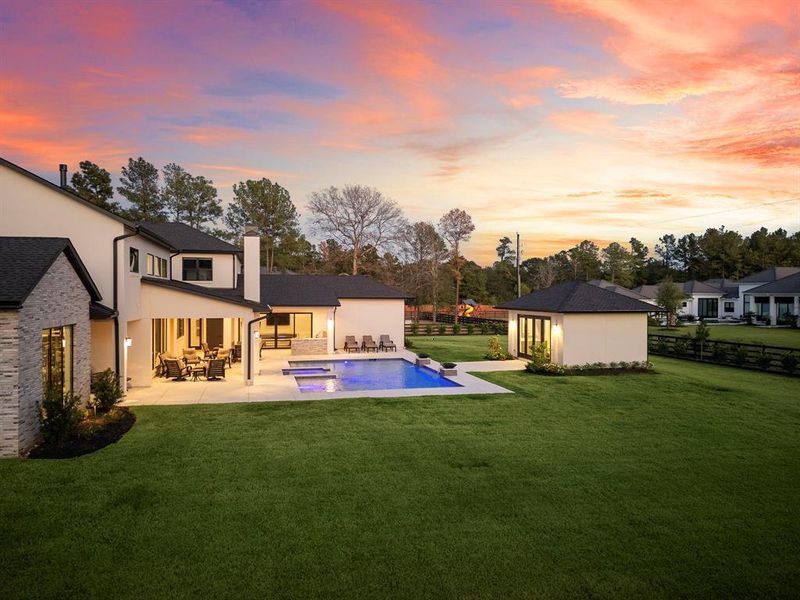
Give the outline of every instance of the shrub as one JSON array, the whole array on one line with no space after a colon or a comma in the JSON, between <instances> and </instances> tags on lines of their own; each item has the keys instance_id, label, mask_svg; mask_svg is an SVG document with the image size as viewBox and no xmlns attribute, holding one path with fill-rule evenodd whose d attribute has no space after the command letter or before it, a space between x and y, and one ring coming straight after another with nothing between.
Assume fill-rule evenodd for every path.
<instances>
[{"instance_id":1,"label":"shrub","mask_svg":"<svg viewBox=\"0 0 800 600\"><path fill-rule=\"evenodd\" d=\"M746 322L747 325L753 325L753 321L755 316L755 312L749 311L744 314L744 315Z\"/></svg>"},{"instance_id":2,"label":"shrub","mask_svg":"<svg viewBox=\"0 0 800 600\"><path fill-rule=\"evenodd\" d=\"M460 333L461 329L461 325L458 323L454 323L452 329L452 331L454 335L458 335Z\"/></svg>"},{"instance_id":3,"label":"shrub","mask_svg":"<svg viewBox=\"0 0 800 600\"><path fill-rule=\"evenodd\" d=\"M660 324L659 320L655 317L651 315L647 315L647 320L648 326L652 327L656 327L660 326Z\"/></svg>"},{"instance_id":4,"label":"shrub","mask_svg":"<svg viewBox=\"0 0 800 600\"><path fill-rule=\"evenodd\" d=\"M438 334L441 335L445 335L446 330L446 326L444 324L440 324L438 327Z\"/></svg>"},{"instance_id":5,"label":"shrub","mask_svg":"<svg viewBox=\"0 0 800 600\"><path fill-rule=\"evenodd\" d=\"M500 342L499 336L490 337L488 344L488 351L484 358L488 360L506 360L513 357L508 352L504 350Z\"/></svg>"},{"instance_id":6,"label":"shrub","mask_svg":"<svg viewBox=\"0 0 800 600\"><path fill-rule=\"evenodd\" d=\"M800 362L796 356L792 353L788 353L781 358L781 363L783 368L786 372L790 374L794 372Z\"/></svg>"},{"instance_id":7,"label":"shrub","mask_svg":"<svg viewBox=\"0 0 800 600\"><path fill-rule=\"evenodd\" d=\"M93 408L101 413L105 413L111 410L122 397L123 393L119 383L119 379L114 371L110 368L95 375L92 385L92 390L94 395Z\"/></svg>"},{"instance_id":8,"label":"shrub","mask_svg":"<svg viewBox=\"0 0 800 600\"><path fill-rule=\"evenodd\" d=\"M44 396L40 412L41 432L46 442L59 444L65 442L73 432L81 419L80 402L80 397L70 393L65 394L60 390L48 390Z\"/></svg>"},{"instance_id":9,"label":"shrub","mask_svg":"<svg viewBox=\"0 0 800 600\"><path fill-rule=\"evenodd\" d=\"M551 362L551 354L547 343L542 342L531 347L531 362L536 366L543 366Z\"/></svg>"},{"instance_id":10,"label":"shrub","mask_svg":"<svg viewBox=\"0 0 800 600\"><path fill-rule=\"evenodd\" d=\"M738 346L734 354L733 358L734 362L738 365L742 365L746 363L748 357L748 353L747 349L743 346Z\"/></svg>"},{"instance_id":11,"label":"shrub","mask_svg":"<svg viewBox=\"0 0 800 600\"><path fill-rule=\"evenodd\" d=\"M482 335L488 335L489 333L489 324L486 322L482 322L480 325L480 330Z\"/></svg>"},{"instance_id":12,"label":"shrub","mask_svg":"<svg viewBox=\"0 0 800 600\"><path fill-rule=\"evenodd\" d=\"M442 368L447 369L452 369L456 368L457 364L456 363L448 362L444 362L446 363L441 363Z\"/></svg>"},{"instance_id":13,"label":"shrub","mask_svg":"<svg viewBox=\"0 0 800 600\"><path fill-rule=\"evenodd\" d=\"M433 331L432 325L431 324L427 324L425 327L425 331L426 335L431 335Z\"/></svg>"},{"instance_id":14,"label":"shrub","mask_svg":"<svg viewBox=\"0 0 800 600\"><path fill-rule=\"evenodd\" d=\"M712 357L714 361L720 362L724 362L727 357L727 352L725 347L719 344L714 344L712 352Z\"/></svg>"},{"instance_id":15,"label":"shrub","mask_svg":"<svg viewBox=\"0 0 800 600\"><path fill-rule=\"evenodd\" d=\"M466 329L467 335L472 335L474 332L474 326L472 323L468 323L470 324L467 324Z\"/></svg>"},{"instance_id":16,"label":"shrub","mask_svg":"<svg viewBox=\"0 0 800 600\"><path fill-rule=\"evenodd\" d=\"M656 349L659 354L667 354L668 352L668 347L667 342L665 339L661 338L657 340Z\"/></svg>"},{"instance_id":17,"label":"shrub","mask_svg":"<svg viewBox=\"0 0 800 600\"><path fill-rule=\"evenodd\" d=\"M404 340L404 346L407 348L412 348L414 347L414 343L413 342L410 338L406 337Z\"/></svg>"},{"instance_id":18,"label":"shrub","mask_svg":"<svg viewBox=\"0 0 800 600\"><path fill-rule=\"evenodd\" d=\"M695 315L686 315L685 320L688 322L694 322L696 319Z\"/></svg>"},{"instance_id":19,"label":"shrub","mask_svg":"<svg viewBox=\"0 0 800 600\"><path fill-rule=\"evenodd\" d=\"M411 330L412 335L417 335L419 330L419 324L417 323L412 323L410 328Z\"/></svg>"},{"instance_id":20,"label":"shrub","mask_svg":"<svg viewBox=\"0 0 800 600\"><path fill-rule=\"evenodd\" d=\"M677 356L682 356L686 354L688 350L688 346L689 338L684 338L676 339L673 346L673 353Z\"/></svg>"},{"instance_id":21,"label":"shrub","mask_svg":"<svg viewBox=\"0 0 800 600\"><path fill-rule=\"evenodd\" d=\"M797 328L797 318L794 314L788 313L784 313L786 314L781 315L778 320L779 324L787 325L793 328Z\"/></svg>"},{"instance_id":22,"label":"shrub","mask_svg":"<svg viewBox=\"0 0 800 600\"><path fill-rule=\"evenodd\" d=\"M767 369L771 366L772 360L772 356L766 352L762 352L758 357L756 361L759 366L763 369Z\"/></svg>"}]
</instances>

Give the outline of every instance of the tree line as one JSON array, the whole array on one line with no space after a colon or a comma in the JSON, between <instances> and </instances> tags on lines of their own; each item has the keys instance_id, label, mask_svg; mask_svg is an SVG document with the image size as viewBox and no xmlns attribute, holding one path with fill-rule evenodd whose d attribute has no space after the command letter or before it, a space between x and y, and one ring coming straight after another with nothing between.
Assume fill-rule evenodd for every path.
<instances>
[{"instance_id":1,"label":"tree line","mask_svg":"<svg viewBox=\"0 0 800 600\"><path fill-rule=\"evenodd\" d=\"M442 305L453 311L458 299L468 298L489 305L517 296L516 252L509 236L498 241L496 262L485 267L463 257L462 247L476 229L468 212L453 208L436 222L408 222L399 205L376 189L362 184L327 188L311 193L308 204L312 232L322 241L315 246L305 236L300 225L300 215L287 189L266 178L234 183L232 201L224 210L212 180L192 174L173 162L160 170L140 156L121 168L117 193L126 200L125 207L115 200L110 172L87 160L71 178L72 190L87 200L134 221L179 221L239 244L246 223L256 224L262 239L262 259L268 271L334 274L368 274L390 285L398 285L416 297L416 304L433 304L435 312ZM664 280L738 278L771 266L800 266L800 233L788 234L786 230L761 228L746 236L723 226L695 234L661 236L653 250L635 237L626 243L612 242L602 248L589 239L551 255L521 260L521 294L564 281L602 279L627 287L658 283Z\"/></svg>"}]
</instances>

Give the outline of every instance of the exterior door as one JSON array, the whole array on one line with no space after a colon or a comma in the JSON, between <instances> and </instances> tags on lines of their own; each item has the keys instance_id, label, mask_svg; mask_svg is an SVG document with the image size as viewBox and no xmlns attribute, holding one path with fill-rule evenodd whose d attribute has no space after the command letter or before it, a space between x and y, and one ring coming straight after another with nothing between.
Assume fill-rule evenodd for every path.
<instances>
[{"instance_id":1,"label":"exterior door","mask_svg":"<svg viewBox=\"0 0 800 600\"><path fill-rule=\"evenodd\" d=\"M210 348L215 348L223 345L224 340L223 333L223 319L219 318L213 318L209 319L206 319L206 341Z\"/></svg>"},{"instance_id":2,"label":"exterior door","mask_svg":"<svg viewBox=\"0 0 800 600\"><path fill-rule=\"evenodd\" d=\"M520 315L518 318L518 341L517 352L520 357L531 358L533 347L544 342L550 348L550 337L551 323L549 317L529 316L524 316Z\"/></svg>"},{"instance_id":3,"label":"exterior door","mask_svg":"<svg viewBox=\"0 0 800 600\"><path fill-rule=\"evenodd\" d=\"M716 298L698 298L698 318L702 319L707 318L718 318L718 306L719 300Z\"/></svg>"}]
</instances>

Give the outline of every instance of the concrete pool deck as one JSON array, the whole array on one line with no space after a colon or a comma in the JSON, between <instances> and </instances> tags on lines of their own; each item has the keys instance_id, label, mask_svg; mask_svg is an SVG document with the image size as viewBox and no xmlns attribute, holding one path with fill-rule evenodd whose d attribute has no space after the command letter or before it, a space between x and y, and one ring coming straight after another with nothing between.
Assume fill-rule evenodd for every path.
<instances>
[{"instance_id":1,"label":"concrete pool deck","mask_svg":"<svg viewBox=\"0 0 800 600\"><path fill-rule=\"evenodd\" d=\"M187 381L177 382L160 378L154 379L152 386L130 389L121 406L208 404L246 402L308 401L344 398L381 398L443 395L512 393L511 391L471 375L468 371L477 372L523 370L526 364L520 360L466 362L458 364L458 376L447 377L462 387L448 387L330 392L300 392L293 375L283 375L282 369L289 368L289 361L308 361L357 360L402 358L413 362L417 356L412 352L404 349L395 352L365 353L337 353L330 355L291 355L289 351L272 351L258 363L259 371L252 386L245 386L242 380L241 362L228 369L227 380L213 381ZM432 359L430 368L438 370L440 364Z\"/></svg>"}]
</instances>

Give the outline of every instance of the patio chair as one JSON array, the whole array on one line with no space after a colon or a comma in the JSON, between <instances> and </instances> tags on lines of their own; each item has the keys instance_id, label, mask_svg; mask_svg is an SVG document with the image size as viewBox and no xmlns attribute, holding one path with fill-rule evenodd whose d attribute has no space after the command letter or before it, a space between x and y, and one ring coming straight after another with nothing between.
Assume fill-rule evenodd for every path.
<instances>
[{"instance_id":1,"label":"patio chair","mask_svg":"<svg viewBox=\"0 0 800 600\"><path fill-rule=\"evenodd\" d=\"M210 348L207 342L201 342L201 348L203 351L206 358L215 358L216 356L217 350L213 349Z\"/></svg>"},{"instance_id":2,"label":"patio chair","mask_svg":"<svg viewBox=\"0 0 800 600\"><path fill-rule=\"evenodd\" d=\"M359 350L359 345L354 336L347 335L345 339L345 344L344 349L348 352L355 350L357 353Z\"/></svg>"},{"instance_id":3,"label":"patio chair","mask_svg":"<svg viewBox=\"0 0 800 600\"><path fill-rule=\"evenodd\" d=\"M167 353L159 353L159 364L156 372L156 376L167 377L167 372L165 362L167 359L178 360L177 357L171 355Z\"/></svg>"},{"instance_id":4,"label":"patio chair","mask_svg":"<svg viewBox=\"0 0 800 600\"><path fill-rule=\"evenodd\" d=\"M362 337L362 349L367 352L371 350L378 351L378 347L377 345L370 335L366 335Z\"/></svg>"},{"instance_id":5,"label":"patio chair","mask_svg":"<svg viewBox=\"0 0 800 600\"><path fill-rule=\"evenodd\" d=\"M221 348L216 351L214 358L223 360L227 362L229 367L232 366L232 353L230 349L225 349Z\"/></svg>"},{"instance_id":6,"label":"patio chair","mask_svg":"<svg viewBox=\"0 0 800 600\"><path fill-rule=\"evenodd\" d=\"M167 358L164 361L164 366L166 370L166 377L174 380L172 381L185 381L186 376L190 374L189 368L181 365L177 359Z\"/></svg>"},{"instance_id":7,"label":"patio chair","mask_svg":"<svg viewBox=\"0 0 800 600\"><path fill-rule=\"evenodd\" d=\"M220 378L225 379L226 359L218 358L209 360L206 372L206 377L208 381L215 381Z\"/></svg>"},{"instance_id":8,"label":"patio chair","mask_svg":"<svg viewBox=\"0 0 800 600\"><path fill-rule=\"evenodd\" d=\"M202 359L194 348L184 348L183 351L183 356L184 362L188 365L193 365L201 363Z\"/></svg>"},{"instance_id":9,"label":"patio chair","mask_svg":"<svg viewBox=\"0 0 800 600\"><path fill-rule=\"evenodd\" d=\"M392 350L396 350L396 346L394 342L390 338L389 334L383 334L379 336L379 348L386 351Z\"/></svg>"}]
</instances>

